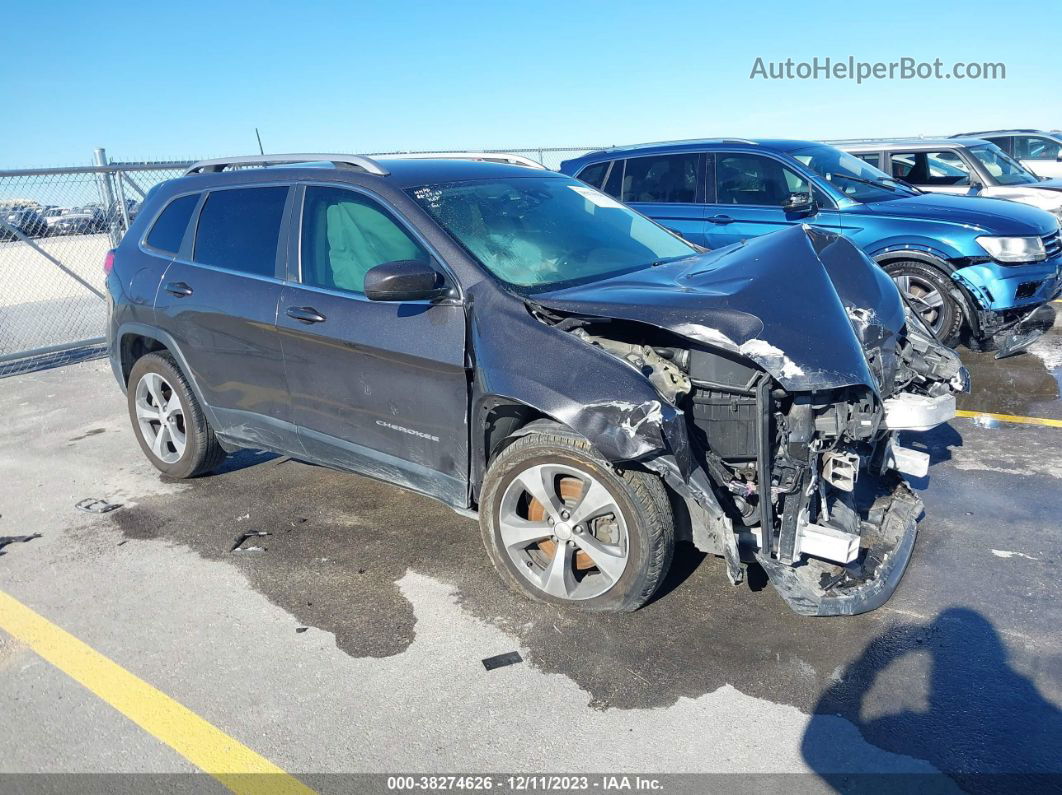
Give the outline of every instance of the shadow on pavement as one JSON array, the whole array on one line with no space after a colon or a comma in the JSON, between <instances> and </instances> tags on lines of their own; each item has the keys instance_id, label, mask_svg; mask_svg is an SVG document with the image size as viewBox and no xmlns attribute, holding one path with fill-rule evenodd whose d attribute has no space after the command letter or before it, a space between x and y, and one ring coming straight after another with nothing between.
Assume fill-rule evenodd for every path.
<instances>
[{"instance_id":1,"label":"shadow on pavement","mask_svg":"<svg viewBox=\"0 0 1062 795\"><path fill-rule=\"evenodd\" d=\"M863 790L866 779L836 771L851 768L850 760L841 760L827 716L840 716L855 724L867 741L882 749L927 761L968 792L1062 791L1062 711L1044 699L1030 680L1010 667L1005 646L990 622L976 610L950 607L928 624L899 624L879 635L821 696L802 741L802 753L809 766L840 791ZM911 690L911 676L924 678L924 701L896 711L896 694L903 686ZM914 785L920 790L931 783L923 780ZM879 779L870 790L884 785Z\"/></svg>"}]
</instances>

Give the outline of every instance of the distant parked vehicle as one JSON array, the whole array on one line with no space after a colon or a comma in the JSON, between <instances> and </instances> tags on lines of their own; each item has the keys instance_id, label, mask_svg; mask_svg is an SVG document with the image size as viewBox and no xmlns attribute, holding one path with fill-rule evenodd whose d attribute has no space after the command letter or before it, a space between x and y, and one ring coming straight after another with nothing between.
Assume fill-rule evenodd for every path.
<instances>
[{"instance_id":1,"label":"distant parked vehicle","mask_svg":"<svg viewBox=\"0 0 1062 795\"><path fill-rule=\"evenodd\" d=\"M987 140L996 145L1036 175L1047 178L1062 178L1062 132L1058 131L1049 132L1032 129L1015 129L966 133L956 137L975 137Z\"/></svg>"},{"instance_id":2,"label":"distant parked vehicle","mask_svg":"<svg viewBox=\"0 0 1062 795\"><path fill-rule=\"evenodd\" d=\"M57 234L65 235L95 233L102 231L107 228L106 218L102 210L97 207L66 210L53 225Z\"/></svg>"},{"instance_id":3,"label":"distant parked vehicle","mask_svg":"<svg viewBox=\"0 0 1062 795\"><path fill-rule=\"evenodd\" d=\"M48 226L46 222L36 210L29 208L23 207L6 210L3 217L7 225L16 229L27 237L40 237L47 234ZM11 234L9 230L3 230L8 233L6 238L10 239L17 236Z\"/></svg>"},{"instance_id":4,"label":"distant parked vehicle","mask_svg":"<svg viewBox=\"0 0 1062 795\"><path fill-rule=\"evenodd\" d=\"M44 209L41 214L47 225L47 234L51 235L58 233L56 225L59 220L68 209L59 207L49 207Z\"/></svg>"},{"instance_id":5,"label":"distant parked vehicle","mask_svg":"<svg viewBox=\"0 0 1062 795\"><path fill-rule=\"evenodd\" d=\"M898 179L925 191L1006 199L1031 205L1050 212L1062 221L1062 179L1045 180L1037 176L990 141L973 138L872 140L856 142L834 142L837 147L852 154Z\"/></svg>"}]
</instances>

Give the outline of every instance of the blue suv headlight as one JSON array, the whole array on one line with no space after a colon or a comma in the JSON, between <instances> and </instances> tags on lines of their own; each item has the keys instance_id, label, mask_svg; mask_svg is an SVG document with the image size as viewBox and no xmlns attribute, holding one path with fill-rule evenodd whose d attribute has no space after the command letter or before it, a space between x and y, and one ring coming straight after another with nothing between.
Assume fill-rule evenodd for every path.
<instances>
[{"instance_id":1,"label":"blue suv headlight","mask_svg":"<svg viewBox=\"0 0 1062 795\"><path fill-rule=\"evenodd\" d=\"M1042 238L1033 236L1026 237L982 236L976 238L979 245L996 261L1002 263L1028 263L1046 260L1046 252Z\"/></svg>"}]
</instances>

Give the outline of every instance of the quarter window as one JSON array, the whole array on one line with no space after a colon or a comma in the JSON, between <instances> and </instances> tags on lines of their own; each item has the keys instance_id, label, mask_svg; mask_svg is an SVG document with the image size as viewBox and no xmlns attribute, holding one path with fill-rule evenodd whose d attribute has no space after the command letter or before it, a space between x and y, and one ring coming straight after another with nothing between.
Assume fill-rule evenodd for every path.
<instances>
[{"instance_id":1,"label":"quarter window","mask_svg":"<svg viewBox=\"0 0 1062 795\"><path fill-rule=\"evenodd\" d=\"M719 154L717 162L716 184L717 188L717 204L728 204L768 206L781 206L791 193L811 193L811 187L806 179L771 158L748 154Z\"/></svg>"},{"instance_id":2,"label":"quarter window","mask_svg":"<svg viewBox=\"0 0 1062 795\"><path fill-rule=\"evenodd\" d=\"M208 196L199 217L193 259L199 263L221 267L255 275L274 276L279 236L288 187L264 187L213 191Z\"/></svg>"},{"instance_id":3,"label":"quarter window","mask_svg":"<svg viewBox=\"0 0 1062 795\"><path fill-rule=\"evenodd\" d=\"M301 282L307 285L358 293L363 293L365 275L371 268L384 263L403 260L431 261L428 253L376 202L350 190L311 186L306 188L301 237Z\"/></svg>"},{"instance_id":4,"label":"quarter window","mask_svg":"<svg viewBox=\"0 0 1062 795\"><path fill-rule=\"evenodd\" d=\"M868 153L853 153L856 157L877 168L881 168L881 157L879 152L870 152Z\"/></svg>"},{"instance_id":5,"label":"quarter window","mask_svg":"<svg viewBox=\"0 0 1062 795\"><path fill-rule=\"evenodd\" d=\"M600 189L604 180L609 163L607 161L602 163L596 163L586 167L580 173L578 177L581 181L591 185L596 188Z\"/></svg>"},{"instance_id":6,"label":"quarter window","mask_svg":"<svg viewBox=\"0 0 1062 795\"><path fill-rule=\"evenodd\" d=\"M612 161L612 167L608 175L604 190L609 195L616 199L620 199L623 183L623 174L626 161L622 160Z\"/></svg>"},{"instance_id":7,"label":"quarter window","mask_svg":"<svg viewBox=\"0 0 1062 795\"><path fill-rule=\"evenodd\" d=\"M697 167L700 157L695 153L631 158L627 160L623 183L622 200L626 202L665 203L691 203L695 201L697 185Z\"/></svg>"},{"instance_id":8,"label":"quarter window","mask_svg":"<svg viewBox=\"0 0 1062 795\"><path fill-rule=\"evenodd\" d=\"M178 252L189 221L201 194L193 194L178 198L170 202L156 220L146 239L146 243L153 248L162 251L173 254ZM60 211L49 211L49 214L59 215Z\"/></svg>"}]
</instances>

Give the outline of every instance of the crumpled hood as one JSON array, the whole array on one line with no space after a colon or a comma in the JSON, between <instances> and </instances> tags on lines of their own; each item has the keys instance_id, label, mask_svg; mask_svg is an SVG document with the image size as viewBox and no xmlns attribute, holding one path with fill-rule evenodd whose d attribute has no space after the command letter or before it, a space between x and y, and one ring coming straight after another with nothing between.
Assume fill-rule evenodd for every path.
<instances>
[{"instance_id":1,"label":"crumpled hood","mask_svg":"<svg viewBox=\"0 0 1062 795\"><path fill-rule=\"evenodd\" d=\"M808 226L797 226L702 255L581 286L540 293L531 299L545 308L569 314L634 321L662 328L709 347L737 353L755 361L789 391L805 391L863 384L878 393L878 385L867 356L879 349L888 360L894 355L895 338L906 323L902 301L893 282L851 242L834 233Z\"/></svg>"},{"instance_id":2,"label":"crumpled hood","mask_svg":"<svg viewBox=\"0 0 1062 795\"><path fill-rule=\"evenodd\" d=\"M966 226L977 226L990 235L1043 236L1053 232L1057 221L1043 210L1004 199L959 195L925 193L917 195L864 204L854 211L906 219L918 219L948 222Z\"/></svg>"}]
</instances>

